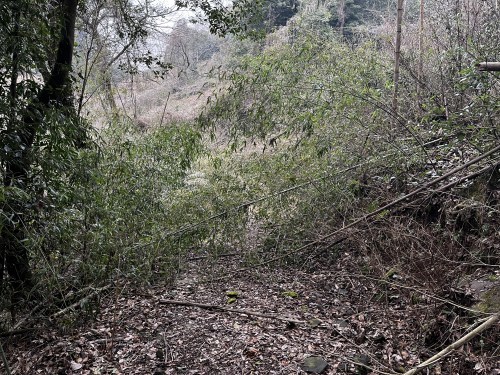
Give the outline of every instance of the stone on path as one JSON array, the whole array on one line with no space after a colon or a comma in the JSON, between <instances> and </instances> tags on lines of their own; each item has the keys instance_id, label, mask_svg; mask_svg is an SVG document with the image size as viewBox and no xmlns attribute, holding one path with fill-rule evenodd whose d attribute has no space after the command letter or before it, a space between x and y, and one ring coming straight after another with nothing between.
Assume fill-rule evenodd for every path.
<instances>
[{"instance_id":1,"label":"stone on path","mask_svg":"<svg viewBox=\"0 0 500 375\"><path fill-rule=\"evenodd\" d=\"M309 319L308 323L311 328L315 328L319 327L322 323L322 320L321 320L317 318L314 318L310 320Z\"/></svg>"},{"instance_id":2,"label":"stone on path","mask_svg":"<svg viewBox=\"0 0 500 375\"><path fill-rule=\"evenodd\" d=\"M328 364L324 359L320 357L316 357L312 356L312 357L305 358L303 363L301 367L305 372L319 374L321 373L327 368Z\"/></svg>"}]
</instances>

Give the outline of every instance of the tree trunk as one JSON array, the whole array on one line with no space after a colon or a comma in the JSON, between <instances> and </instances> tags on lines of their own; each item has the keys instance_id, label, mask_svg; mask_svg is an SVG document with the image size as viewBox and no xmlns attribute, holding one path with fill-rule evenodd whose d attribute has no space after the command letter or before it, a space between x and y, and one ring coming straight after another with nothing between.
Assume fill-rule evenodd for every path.
<instances>
[{"instance_id":1,"label":"tree trunk","mask_svg":"<svg viewBox=\"0 0 500 375\"><path fill-rule=\"evenodd\" d=\"M418 80L417 87L418 99L420 103L421 101L422 89L424 84L423 69L424 45L424 17L425 3L424 5L425 0L420 0L419 28L419 49L418 72Z\"/></svg>"},{"instance_id":2,"label":"tree trunk","mask_svg":"<svg viewBox=\"0 0 500 375\"><path fill-rule=\"evenodd\" d=\"M18 4L14 4L12 9L14 24L12 36L12 42L9 53L10 53L12 57L10 77L9 94L10 116L7 128L12 130L16 126L17 110L17 82L19 74L19 61L18 46L15 44L19 37L19 29L21 13L20 8ZM6 248L4 245L4 239L3 236L0 240L0 295L3 291L3 283L5 266Z\"/></svg>"},{"instance_id":3,"label":"tree trunk","mask_svg":"<svg viewBox=\"0 0 500 375\"><path fill-rule=\"evenodd\" d=\"M16 188L22 190L27 190L32 157L32 149L39 125L48 109L55 107L74 113L70 75L73 53L76 13L78 0L61 0L61 9L62 25L56 60L50 75L39 94L26 108L21 124L9 130L9 137L17 140L17 149L5 163L4 186L8 189ZM17 302L33 285L32 274L29 264L29 255L25 243L24 221L30 212L30 208L15 198L8 198L3 207L5 215L9 218L1 229L2 248L5 255L5 266L10 278L13 292L13 303Z\"/></svg>"},{"instance_id":4,"label":"tree trunk","mask_svg":"<svg viewBox=\"0 0 500 375\"><path fill-rule=\"evenodd\" d=\"M345 0L340 0L338 4L337 14L338 16L339 32L341 36L344 36L345 16L345 10L346 3L345 5Z\"/></svg>"},{"instance_id":5,"label":"tree trunk","mask_svg":"<svg viewBox=\"0 0 500 375\"><path fill-rule=\"evenodd\" d=\"M394 113L397 114L398 110L398 104L399 84L400 62L401 40L402 23L403 11L403 6L404 0L397 0L397 17L396 30L395 53L394 81L393 103L392 104Z\"/></svg>"}]
</instances>

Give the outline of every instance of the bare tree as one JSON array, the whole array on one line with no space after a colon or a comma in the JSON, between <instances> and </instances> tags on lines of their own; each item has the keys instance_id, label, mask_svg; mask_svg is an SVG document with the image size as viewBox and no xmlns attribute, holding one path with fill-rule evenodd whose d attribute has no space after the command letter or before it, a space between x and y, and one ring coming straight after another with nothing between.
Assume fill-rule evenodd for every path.
<instances>
[{"instance_id":1,"label":"bare tree","mask_svg":"<svg viewBox=\"0 0 500 375\"><path fill-rule=\"evenodd\" d=\"M158 62L155 66L161 69L169 67L163 65L160 58L145 50L146 41L150 34L158 31L159 24L175 12L175 8L153 7L153 0L146 0L141 6L136 6L125 0L92 0L85 4L87 10L80 15L85 60L81 63L83 78L78 103L78 113L80 113L85 102L97 92L102 92L104 96L104 102L107 108L111 113L113 118L117 117L118 109L113 92L113 73L118 67L129 73L136 73L140 64L151 66ZM92 76L95 83L95 88L88 93L88 82Z\"/></svg>"}]
</instances>

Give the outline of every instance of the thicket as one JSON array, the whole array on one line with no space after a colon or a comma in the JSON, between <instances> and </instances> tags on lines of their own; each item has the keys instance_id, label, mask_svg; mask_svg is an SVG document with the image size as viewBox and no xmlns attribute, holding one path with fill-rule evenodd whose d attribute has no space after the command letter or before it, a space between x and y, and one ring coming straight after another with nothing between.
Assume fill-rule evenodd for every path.
<instances>
[{"instance_id":1,"label":"thicket","mask_svg":"<svg viewBox=\"0 0 500 375\"><path fill-rule=\"evenodd\" d=\"M132 117L120 112L113 88L113 75L133 74L144 68L152 68L155 77L162 77L169 67L148 51L137 55L138 49L155 30L156 21L172 13L172 9L154 5L150 2L135 4L125 1L95 1L81 2L74 0L34 2L26 0L1 3L0 42L1 56L0 64L1 197L0 280L2 307L10 305L12 316L25 301L46 301L38 305L51 308L51 299L82 287L91 281L98 285L118 274L147 273L141 265L148 267L141 251L157 238L154 221L145 214L149 209L161 215L159 196L177 185L200 147L198 132L183 125L175 126L150 134L143 139L127 131L103 133L101 138L91 132L89 124L82 116L94 110L88 104L97 91L103 92L102 101L114 128L121 130ZM238 8L225 12L220 3L201 5L214 31L220 34L237 30ZM199 2L177 2L179 7L201 8ZM140 231L141 244L131 252L131 247L139 241L132 229ZM125 192L130 201L123 201ZM117 254L117 247L126 252Z\"/></svg>"},{"instance_id":2,"label":"thicket","mask_svg":"<svg viewBox=\"0 0 500 375\"><path fill-rule=\"evenodd\" d=\"M326 238L331 233L379 208L498 144L499 102L499 75L477 72L476 62L498 59L498 41L487 35L498 29L499 19L491 1L457 6L455 1L430 2L422 58L423 70L421 75L414 19L409 19L404 37L398 113L392 111L393 75L392 36L382 24L368 31L352 28L348 36L331 26L336 3L315 1L302 6L284 28L268 35L264 41L240 41L228 65L214 70L220 83L197 124L177 123L143 132L124 116L109 116L110 125L93 137L93 145L87 148L67 147L68 136L59 129L74 129L49 118L34 150L33 191L2 187L2 196L17 195L14 200L34 209L21 223L37 283L35 289L49 308L69 305L68 293L122 279L143 283L173 280L190 256L216 257L227 252L240 252L250 266L277 259L283 267L290 264L314 267L315 255L326 262L335 261L342 250L364 255L362 271L382 278L392 269L413 285L443 294L476 266L498 264L498 153L461 175L452 176L456 180L475 171L482 171L451 190L428 189L414 202L405 202L395 209L385 210L356 227ZM212 133L228 144L228 148L210 142L204 135ZM1 101L3 113L8 113L8 99ZM305 251L295 251L310 243L316 244ZM287 7L288 16L296 11Z\"/></svg>"},{"instance_id":3,"label":"thicket","mask_svg":"<svg viewBox=\"0 0 500 375\"><path fill-rule=\"evenodd\" d=\"M437 186L430 186L418 195L387 210L381 208L498 145L498 76L477 71L476 63L498 59L495 50L497 43L477 28L479 21L487 31L499 21L492 3L469 9L470 4L440 3L429 4L422 55L417 54L416 25L409 20L404 34L398 112L394 111L391 104L393 92L393 49L382 25L375 36L362 30L348 37L328 27L327 7L305 8L287 27L268 37L263 46L246 47L246 51L258 51L244 56L230 69L219 73L224 89L216 93L200 118L200 125L227 140L229 147L237 156L222 158L221 167L232 179L223 183L245 193L220 215L211 210L212 219L201 223L218 229L220 247L244 227L246 235L238 247L254 264L266 264L270 261L313 267L318 257L333 262L344 251L363 255L360 270L381 278L396 272L406 283L462 304L471 302L462 295L457 296L453 289L482 267L487 272L498 263L498 199L499 177L498 150L489 157L455 174ZM344 231L337 230L373 212L378 214ZM209 177L210 185L217 185L217 180Z\"/></svg>"}]
</instances>

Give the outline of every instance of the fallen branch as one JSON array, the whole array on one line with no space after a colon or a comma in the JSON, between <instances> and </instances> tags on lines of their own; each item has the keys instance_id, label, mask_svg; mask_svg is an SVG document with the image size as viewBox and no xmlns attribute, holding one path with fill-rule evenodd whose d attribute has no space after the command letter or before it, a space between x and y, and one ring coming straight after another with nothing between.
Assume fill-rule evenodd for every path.
<instances>
[{"instance_id":1,"label":"fallen branch","mask_svg":"<svg viewBox=\"0 0 500 375\"><path fill-rule=\"evenodd\" d=\"M197 307L210 310L221 311L245 315L248 315L266 318L286 321L287 322L300 324L301 323L305 323L304 321L296 319L275 314L270 314L262 313L254 311L242 309L235 309L223 307L215 305L198 303L194 302L173 300L162 300L158 301L162 304L178 305L181 306Z\"/></svg>"},{"instance_id":2,"label":"fallen branch","mask_svg":"<svg viewBox=\"0 0 500 375\"><path fill-rule=\"evenodd\" d=\"M25 329L21 329L3 332L0 332L0 337L9 337L30 333L39 330L39 328L27 328Z\"/></svg>"},{"instance_id":3,"label":"fallen branch","mask_svg":"<svg viewBox=\"0 0 500 375\"><path fill-rule=\"evenodd\" d=\"M233 252L231 253L227 253L215 255L209 255L199 256L188 258L188 261L196 261L206 259L209 257L221 258L224 257L230 257L239 255L241 254L237 252Z\"/></svg>"},{"instance_id":4,"label":"fallen branch","mask_svg":"<svg viewBox=\"0 0 500 375\"><path fill-rule=\"evenodd\" d=\"M437 362L443 358L443 357L462 346L480 333L489 328L497 322L500 318L500 313L496 313L498 314L493 315L483 323L469 333L447 347L432 357L410 370L404 373L403 375L413 375L418 373L429 366Z\"/></svg>"}]
</instances>

